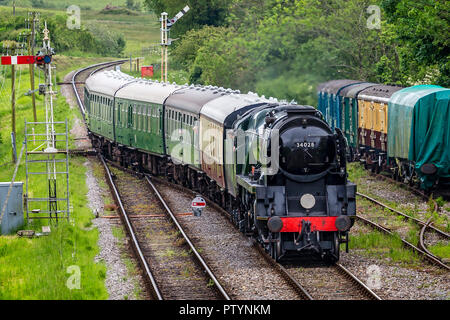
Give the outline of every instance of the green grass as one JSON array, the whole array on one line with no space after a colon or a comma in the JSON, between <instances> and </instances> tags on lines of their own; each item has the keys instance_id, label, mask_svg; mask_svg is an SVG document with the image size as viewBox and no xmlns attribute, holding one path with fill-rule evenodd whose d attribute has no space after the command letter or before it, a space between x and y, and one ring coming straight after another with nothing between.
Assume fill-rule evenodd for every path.
<instances>
[{"instance_id":1,"label":"green grass","mask_svg":"<svg viewBox=\"0 0 450 320\"><path fill-rule=\"evenodd\" d=\"M106 269L104 263L94 263L94 258L98 252L98 229L92 229L92 212L87 206L87 187L85 181L86 167L82 164L87 160L82 157L70 157L70 201L72 208L71 221L61 220L58 225L51 223L51 235L32 239L20 238L14 235L0 236L0 299L106 299L108 295L104 283ZM0 92L0 134L2 142L0 146L0 164L11 160L11 146L9 136L11 129L10 94L10 80L8 76L9 68L3 67L2 72L7 77L0 79L3 86ZM17 101L16 118L17 144L19 148L24 138L24 119L32 120L31 97L22 95L29 89L28 70L24 68L17 75ZM100 58L85 59L57 56L54 61L57 66L57 76L60 80L70 70L105 60ZM55 120L60 121L68 118L70 127L78 113L78 109L70 109L62 95L58 94L55 100ZM71 275L66 268L73 265L78 266L81 272L81 289L70 289L65 285ZM45 178L30 181L29 189L30 195L46 189L47 183ZM0 168L0 181L10 181L14 168L10 165ZM32 229L40 232L43 225L50 225L47 220L36 221L24 225L22 229ZM42 96L37 96L38 121L44 121L44 110ZM16 181L26 181L23 161L17 173ZM74 145L71 137L70 146Z\"/></svg>"},{"instance_id":2,"label":"green grass","mask_svg":"<svg viewBox=\"0 0 450 320\"><path fill-rule=\"evenodd\" d=\"M107 299L107 292L104 285L106 269L103 263L94 263L94 258L98 251L98 230L92 228L92 214L87 206L84 158L71 158L70 171L70 199L73 209L71 222L62 221L57 225L51 225L52 231L49 236L31 239L19 238L14 235L0 236L0 299ZM106 4L123 5L126 1L96 1L81 0L73 3L81 7L81 25L98 24L107 25L110 30L123 34L126 40L125 56L143 56L142 49L159 43L159 23L156 16L148 13L141 13L134 16L124 15L101 14L100 11ZM10 136L11 126L10 87L10 67L0 67L0 165L11 161L11 149ZM24 137L24 120L32 121L31 97L23 94L29 90L28 66L18 67L16 87L16 121L17 143L19 151ZM61 82L65 74L75 69L95 63L116 59L112 57L106 58L75 50L67 53L61 52L54 56L53 63L56 68L56 81ZM44 1L53 8L45 9L30 9L30 1L17 1L16 15L26 15L29 10L40 11L42 22L48 16L65 14L67 3L59 0ZM70 109L62 96L58 95L54 103L55 109L55 120L60 121L68 118L70 128L76 116L80 117L78 109ZM81 289L69 290L65 284L71 275L66 272L68 266L79 265L81 272ZM145 58L141 65L158 64L160 58L159 51L145 53ZM10 165L0 167L0 181L10 181L14 168ZM31 182L29 193L33 194L46 189L46 179ZM37 96L37 121L44 121L43 96ZM24 225L24 229L41 230L42 225L47 225L48 221L39 221ZM123 260L130 274L136 272L136 268L131 259L124 256ZM184 83L183 74L171 72L171 80ZM12 14L11 6L0 6L0 16ZM23 161L15 181L25 181ZM36 86L43 81L43 72L36 71ZM94 176L103 178L103 174L94 164ZM114 230L114 235L123 240L123 230ZM139 285L136 284L135 293L138 298L141 294ZM109 196L104 196L105 205L113 202ZM70 147L74 146L74 140L70 139ZM99 183L102 188L107 190L106 185Z\"/></svg>"},{"instance_id":3,"label":"green grass","mask_svg":"<svg viewBox=\"0 0 450 320\"><path fill-rule=\"evenodd\" d=\"M156 15L146 13L142 13L136 16L124 15L112 15L104 14L94 11L81 11L81 19L82 23L95 23L107 26L109 30L123 35L126 41L124 56L128 58L131 54L134 57L141 57L150 55L146 52L143 55L142 48L149 48L150 46L157 45L160 41L160 24ZM157 58L156 56L152 61Z\"/></svg>"},{"instance_id":4,"label":"green grass","mask_svg":"<svg viewBox=\"0 0 450 320\"><path fill-rule=\"evenodd\" d=\"M350 250L358 249L362 249L364 254L368 256L378 258L382 257L390 260L395 263L399 263L409 265L417 265L421 263L420 258L413 252L403 247L402 243L399 237L395 236L395 237L385 235L378 231L373 231L369 232L361 232L351 235L349 246Z\"/></svg>"},{"instance_id":5,"label":"green grass","mask_svg":"<svg viewBox=\"0 0 450 320\"><path fill-rule=\"evenodd\" d=\"M105 299L108 297L104 284L106 269L103 263L93 263L94 258L98 252L97 242L98 236L98 229L86 230L85 226L92 218L92 214L86 204L86 197L87 189L84 179L85 175L84 158L72 158L70 166L71 176L71 202L73 206L72 221L61 220L57 225L51 223L51 233L47 236L30 239L13 236L0 236L0 299ZM80 289L70 289L65 285L71 275L67 272L67 268L73 265L79 266L81 273ZM26 225L27 229L39 230L41 223Z\"/></svg>"},{"instance_id":6,"label":"green grass","mask_svg":"<svg viewBox=\"0 0 450 320\"><path fill-rule=\"evenodd\" d=\"M448 242L438 242L437 244L428 247L428 250L437 256L444 259L450 259L450 244L449 246Z\"/></svg>"},{"instance_id":7,"label":"green grass","mask_svg":"<svg viewBox=\"0 0 450 320\"><path fill-rule=\"evenodd\" d=\"M82 9L96 10L100 10L104 8L108 3L112 6L125 6L127 0L99 0L95 1L89 0L78 0L69 2L62 0L45 0L43 5L47 8L57 9L61 10L63 9L65 10L68 6L73 4L78 6ZM31 7L32 3L30 0L16 0L16 5L20 10L20 7ZM141 3L144 1L140 1Z\"/></svg>"}]
</instances>

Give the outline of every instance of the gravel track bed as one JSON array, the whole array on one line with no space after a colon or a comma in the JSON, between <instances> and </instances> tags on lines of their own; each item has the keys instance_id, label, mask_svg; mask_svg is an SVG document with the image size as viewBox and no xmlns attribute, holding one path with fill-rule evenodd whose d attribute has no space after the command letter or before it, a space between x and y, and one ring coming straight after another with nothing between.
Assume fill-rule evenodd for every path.
<instances>
[{"instance_id":1,"label":"gravel track bed","mask_svg":"<svg viewBox=\"0 0 450 320\"><path fill-rule=\"evenodd\" d=\"M158 200L153 194L146 181L113 168L112 172L116 175L115 183L119 191L125 209L129 215L141 215L146 214L161 215L154 217L131 218L136 235L162 295L165 300L182 300L186 299L201 300L220 299L221 297L212 286L208 283L209 279L190 252L183 238L179 235L177 230L166 215Z\"/></svg>"},{"instance_id":2,"label":"gravel track bed","mask_svg":"<svg viewBox=\"0 0 450 320\"><path fill-rule=\"evenodd\" d=\"M408 268L392 262L385 258L379 258L367 257L365 250L357 250L355 249L348 253L341 252L340 263L372 289L377 294L383 299L404 300L446 300L450 299L450 274L446 271L434 266L422 265L419 269L415 268ZM379 275L379 281L376 280L377 272Z\"/></svg>"},{"instance_id":3,"label":"gravel track bed","mask_svg":"<svg viewBox=\"0 0 450 320\"><path fill-rule=\"evenodd\" d=\"M424 235L424 240L425 244L427 247L432 246L438 244L449 246L450 246L450 240L445 239L445 241L442 236L438 235L437 233L433 231L428 231L431 229L427 229L427 230Z\"/></svg>"},{"instance_id":4,"label":"gravel track bed","mask_svg":"<svg viewBox=\"0 0 450 320\"><path fill-rule=\"evenodd\" d=\"M370 195L374 195L382 200L392 202L396 204L396 209L403 212L403 211L414 210L418 215L419 219L426 220L425 214L428 209L427 201L410 191L397 186L391 182L369 176L364 179L364 181L359 180L358 188L360 192Z\"/></svg>"},{"instance_id":5,"label":"gravel track bed","mask_svg":"<svg viewBox=\"0 0 450 320\"><path fill-rule=\"evenodd\" d=\"M88 192L87 196L89 201L89 206L93 212L97 212L99 217L92 220L94 226L98 228L99 234L98 245L100 249L99 253L95 258L95 262L104 262L107 268L105 283L109 296L108 300L122 300L124 299L135 300L140 297L136 297L135 290L137 285L143 288L143 282L140 276L130 274L122 258L125 255L129 255L127 248L127 242L125 237L120 244L120 240L114 236L112 230L113 226L121 226L118 220L114 221L110 219L100 218L103 213L104 205L102 195L105 191L101 189L93 173L91 159L89 159L83 164L87 167L86 176L86 181L88 188Z\"/></svg>"},{"instance_id":6,"label":"gravel track bed","mask_svg":"<svg viewBox=\"0 0 450 320\"><path fill-rule=\"evenodd\" d=\"M317 265L310 265L299 267L300 266L287 265L285 266L289 271L308 291L312 295L314 299L321 300L367 300L368 298L358 290L352 282L343 275L333 266L325 266L322 262Z\"/></svg>"},{"instance_id":7,"label":"gravel track bed","mask_svg":"<svg viewBox=\"0 0 450 320\"><path fill-rule=\"evenodd\" d=\"M418 211L426 211L428 207L426 202L418 195L406 189L402 188L387 180L379 179L375 177L369 175L359 180L358 184L358 188L360 192L365 193L368 191L373 194L383 199L393 202L398 203L400 207L406 208L411 207L418 205Z\"/></svg>"},{"instance_id":8,"label":"gravel track bed","mask_svg":"<svg viewBox=\"0 0 450 320\"><path fill-rule=\"evenodd\" d=\"M267 300L290 300L299 299L298 295L279 273L273 269L253 247L252 242L231 225L228 220L213 208L207 205L200 217L190 216L179 216L178 220L197 248L200 248L202 257L206 260L218 279L232 299ZM153 181L156 186L174 213L190 211L190 204L193 197L160 183Z\"/></svg>"},{"instance_id":9,"label":"gravel track bed","mask_svg":"<svg viewBox=\"0 0 450 320\"><path fill-rule=\"evenodd\" d=\"M79 117L75 117L74 124L70 130L70 134L75 138L75 147L82 149L87 149L92 148L92 146L89 139L88 140L87 130L83 122ZM66 97L66 101L69 105L71 109L76 108L78 109L78 104L77 106L76 98L71 85L67 84L65 85L61 85L61 94ZM75 71L72 71L64 77L64 82L70 82Z\"/></svg>"}]
</instances>

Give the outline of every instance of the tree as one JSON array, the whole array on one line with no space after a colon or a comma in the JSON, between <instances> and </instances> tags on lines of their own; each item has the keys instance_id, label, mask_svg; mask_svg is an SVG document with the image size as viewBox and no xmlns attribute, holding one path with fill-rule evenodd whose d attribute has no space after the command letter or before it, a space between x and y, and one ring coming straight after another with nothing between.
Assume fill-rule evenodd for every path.
<instances>
[{"instance_id":1,"label":"tree","mask_svg":"<svg viewBox=\"0 0 450 320\"><path fill-rule=\"evenodd\" d=\"M450 2L445 0L417 0L413 1L401 0L381 0L381 4L386 14L388 24L387 27L392 31L393 39L401 48L399 51L401 58L401 67L408 76L409 83L422 82L427 82L439 84L446 87L450 86L450 62L449 58L450 46L450 31L449 22Z\"/></svg>"},{"instance_id":2,"label":"tree","mask_svg":"<svg viewBox=\"0 0 450 320\"><path fill-rule=\"evenodd\" d=\"M126 3L126 7L131 10L133 10L140 11L141 9L141 3L139 1L131 0L127 0Z\"/></svg>"},{"instance_id":3,"label":"tree","mask_svg":"<svg viewBox=\"0 0 450 320\"><path fill-rule=\"evenodd\" d=\"M232 0L144 0L147 7L157 15L163 12L167 12L170 18L177 14L182 9L188 4L191 10L170 30L176 35L181 35L192 29L198 29L205 25L210 26L219 26L224 25L228 12L229 6Z\"/></svg>"},{"instance_id":4,"label":"tree","mask_svg":"<svg viewBox=\"0 0 450 320\"><path fill-rule=\"evenodd\" d=\"M221 32L213 34L208 38L198 50L195 60L191 68L191 74L196 74L201 84L207 84L233 88L234 89L247 90L251 89L254 81L254 76L251 70L251 66L245 40L238 35L232 28L220 28Z\"/></svg>"}]
</instances>

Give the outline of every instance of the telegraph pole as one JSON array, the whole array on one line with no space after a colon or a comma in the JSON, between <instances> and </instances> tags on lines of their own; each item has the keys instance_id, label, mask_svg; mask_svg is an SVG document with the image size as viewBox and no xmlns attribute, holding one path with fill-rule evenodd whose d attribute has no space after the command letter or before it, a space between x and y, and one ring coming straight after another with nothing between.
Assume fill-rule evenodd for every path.
<instances>
[{"instance_id":1,"label":"telegraph pole","mask_svg":"<svg viewBox=\"0 0 450 320\"><path fill-rule=\"evenodd\" d=\"M16 92L15 85L15 66L13 63L11 66L11 101L12 129L12 139L15 139L16 135L15 111L15 90ZM11 52L12 50L12 55L16 55L16 44L15 41L12 45ZM13 150L12 155L12 160L14 164L16 160Z\"/></svg>"},{"instance_id":2,"label":"telegraph pole","mask_svg":"<svg viewBox=\"0 0 450 320\"><path fill-rule=\"evenodd\" d=\"M36 23L40 22L39 21L37 12L31 12L33 13L29 13L29 17L31 24L30 29L30 33L28 37L28 55L34 55L35 41ZM30 78L30 85L32 100L33 112L34 122L37 122L36 101L35 99L34 84L35 86L34 79L34 64L29 64Z\"/></svg>"}]
</instances>

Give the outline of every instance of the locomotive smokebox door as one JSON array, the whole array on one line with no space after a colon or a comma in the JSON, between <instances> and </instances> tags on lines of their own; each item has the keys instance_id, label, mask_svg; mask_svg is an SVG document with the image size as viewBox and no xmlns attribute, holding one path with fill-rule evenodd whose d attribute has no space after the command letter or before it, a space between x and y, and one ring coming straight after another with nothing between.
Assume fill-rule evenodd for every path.
<instances>
[{"instance_id":1,"label":"locomotive smokebox door","mask_svg":"<svg viewBox=\"0 0 450 320\"><path fill-rule=\"evenodd\" d=\"M206 202L205 201L201 196L197 195L192 201L191 206L192 207L194 216L201 216L202 211L205 206L206 206Z\"/></svg>"}]
</instances>

